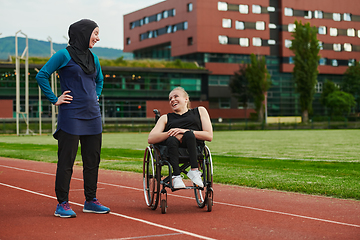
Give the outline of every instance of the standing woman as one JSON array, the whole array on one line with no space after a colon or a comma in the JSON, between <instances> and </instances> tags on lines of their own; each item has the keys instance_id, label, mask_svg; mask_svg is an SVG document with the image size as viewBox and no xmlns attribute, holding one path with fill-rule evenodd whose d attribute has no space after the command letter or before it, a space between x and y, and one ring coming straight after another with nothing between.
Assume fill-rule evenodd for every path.
<instances>
[{"instance_id":1,"label":"standing woman","mask_svg":"<svg viewBox=\"0 0 360 240\"><path fill-rule=\"evenodd\" d=\"M83 171L85 202L83 212L104 213L108 213L110 209L100 204L96 197L99 164L102 140L102 127L100 109L98 101L103 87L103 76L98 57L88 49L93 48L96 42L100 40L99 35L99 27L93 20L83 19L70 25L68 33L69 35L69 45L66 49L62 49L52 56L48 62L42 67L36 77L38 83L48 100L54 105L59 106L59 110L57 128L53 135L58 141L58 159L55 186L55 190L58 202L54 215L61 217L76 217L75 212L71 208L69 204L69 190L73 167L80 140L81 146L81 152L83 164ZM50 87L49 80L50 75L58 70L62 95L58 97L54 94Z\"/></svg>"},{"instance_id":2,"label":"standing woman","mask_svg":"<svg viewBox=\"0 0 360 240\"><path fill-rule=\"evenodd\" d=\"M189 155L191 167L187 174L187 175L195 185L202 187L204 186L201 178L202 173L198 170L197 153L197 145L204 145L204 141L212 141L213 137L213 130L209 115L206 108L200 106L191 110L189 107L189 94L181 87L175 87L169 94L169 104L173 112L161 116L148 136L148 144L162 143L168 147L169 161L173 169L173 187L176 189L185 188L185 185L181 178L179 164L179 147L187 148Z\"/></svg>"}]
</instances>

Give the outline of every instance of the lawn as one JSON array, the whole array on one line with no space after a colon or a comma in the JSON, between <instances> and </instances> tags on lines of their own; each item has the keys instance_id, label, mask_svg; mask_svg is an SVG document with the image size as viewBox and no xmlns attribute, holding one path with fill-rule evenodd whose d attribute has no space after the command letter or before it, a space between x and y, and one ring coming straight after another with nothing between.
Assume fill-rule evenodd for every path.
<instances>
[{"instance_id":1,"label":"lawn","mask_svg":"<svg viewBox=\"0 0 360 240\"><path fill-rule=\"evenodd\" d=\"M212 152L214 165L214 182L261 188L274 189L312 194L331 196L341 198L348 198L360 200L360 159L359 155L360 143L360 130L275 130L273 131L224 131L214 132L214 141L207 143ZM103 135L102 161L101 167L106 169L142 172L142 158L147 145L147 133L109 133ZM56 162L57 142L50 135L34 136L10 136L0 135L0 156L41 161ZM81 165L81 158L79 154L75 163Z\"/></svg>"}]
</instances>

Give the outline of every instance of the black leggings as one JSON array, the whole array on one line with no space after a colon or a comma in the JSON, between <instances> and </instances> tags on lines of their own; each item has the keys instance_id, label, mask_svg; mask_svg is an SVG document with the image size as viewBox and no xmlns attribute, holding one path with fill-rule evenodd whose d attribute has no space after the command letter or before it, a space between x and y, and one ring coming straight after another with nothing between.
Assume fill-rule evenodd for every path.
<instances>
[{"instance_id":1,"label":"black leggings","mask_svg":"<svg viewBox=\"0 0 360 240\"><path fill-rule=\"evenodd\" d=\"M58 159L56 177L55 186L55 190L58 202L61 203L69 200L69 191L71 178L73 171L73 167L78 149L79 139L81 144L81 152L83 164L84 195L87 201L90 201L94 198L96 198L98 175L98 170L100 162L100 156L102 140L102 134L92 135L83 135L81 136L69 134L59 129L58 136Z\"/></svg>"},{"instance_id":2,"label":"black leggings","mask_svg":"<svg viewBox=\"0 0 360 240\"><path fill-rule=\"evenodd\" d=\"M169 137L166 141L166 145L168 148L169 162L171 165L173 169L173 176L180 175L179 160L179 150L178 152L179 147L183 148L187 148L187 149L189 153L191 168L198 168L197 157L197 144L195 136L193 132L189 131L188 131L184 133L181 144L180 142L176 137L172 136Z\"/></svg>"}]
</instances>

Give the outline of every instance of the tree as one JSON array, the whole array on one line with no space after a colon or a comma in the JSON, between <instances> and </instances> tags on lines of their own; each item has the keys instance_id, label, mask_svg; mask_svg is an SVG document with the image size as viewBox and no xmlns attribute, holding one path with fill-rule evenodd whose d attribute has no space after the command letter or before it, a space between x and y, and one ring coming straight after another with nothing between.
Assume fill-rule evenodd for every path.
<instances>
[{"instance_id":1,"label":"tree","mask_svg":"<svg viewBox=\"0 0 360 240\"><path fill-rule=\"evenodd\" d=\"M326 101L327 101L327 105L331 110L331 115L340 116L344 114L349 114L351 110L351 108L355 106L356 104L354 97L349 93L347 93L339 90L337 91L332 92L334 93L329 94Z\"/></svg>"},{"instance_id":2,"label":"tree","mask_svg":"<svg viewBox=\"0 0 360 240\"><path fill-rule=\"evenodd\" d=\"M246 112L247 110L248 105L247 105L251 97L248 87L248 82L246 76L246 65L239 65L239 69L236 73L235 71L234 74L231 78L230 81L229 86L233 95L238 98L238 102L240 102L243 104L245 111L245 116L247 116Z\"/></svg>"},{"instance_id":3,"label":"tree","mask_svg":"<svg viewBox=\"0 0 360 240\"><path fill-rule=\"evenodd\" d=\"M327 107L327 97L332 93L339 90L339 89L335 84L335 83L329 80L325 80L324 87L323 86L323 91L319 100L320 100L320 102L323 106Z\"/></svg>"},{"instance_id":4,"label":"tree","mask_svg":"<svg viewBox=\"0 0 360 240\"><path fill-rule=\"evenodd\" d=\"M356 111L359 112L360 110L360 63L355 61L354 65L349 67L344 74L342 81L343 80L342 90L353 95L354 96L357 103L357 107Z\"/></svg>"},{"instance_id":5,"label":"tree","mask_svg":"<svg viewBox=\"0 0 360 240\"><path fill-rule=\"evenodd\" d=\"M263 103L265 99L265 95L267 91L271 85L270 75L267 70L266 65L266 61L264 56L259 58L256 57L255 54L250 54L251 63L247 65L245 73L248 83L248 87L249 91L253 98L255 103L255 107L258 114L258 120L263 122L264 116L264 107Z\"/></svg>"},{"instance_id":6,"label":"tree","mask_svg":"<svg viewBox=\"0 0 360 240\"><path fill-rule=\"evenodd\" d=\"M318 69L317 71L318 63L320 58L318 54L320 50L319 42L317 38L317 27L311 27L309 23L303 25L300 20L300 22L295 21L296 28L292 35L293 38L291 49L295 55L294 58L294 63L295 65L293 71L294 81L295 79L296 91L300 94L299 98L302 115L302 122L308 122L308 116L312 109L312 104L313 98L315 91L315 85L317 81Z\"/></svg>"}]
</instances>

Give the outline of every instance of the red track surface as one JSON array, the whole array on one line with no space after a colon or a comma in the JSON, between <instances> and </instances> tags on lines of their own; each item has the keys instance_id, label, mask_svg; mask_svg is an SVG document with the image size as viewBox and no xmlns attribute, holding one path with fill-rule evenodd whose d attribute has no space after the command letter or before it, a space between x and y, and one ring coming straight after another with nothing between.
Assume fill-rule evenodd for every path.
<instances>
[{"instance_id":1,"label":"red track surface","mask_svg":"<svg viewBox=\"0 0 360 240\"><path fill-rule=\"evenodd\" d=\"M142 175L135 173L100 170L98 188L98 198L105 205L111 208L111 213L105 215L99 214L83 213L82 208L84 200L82 181L82 167L75 167L71 184L70 199L73 210L78 214L76 218L64 219L53 216L57 202L55 198L54 187L56 164L0 158L0 239L154 239L296 239L360 239L360 201L345 200L299 194L214 184L214 204L212 212L198 208L192 190L168 191L168 208L166 214L161 214L160 209L152 210L146 206L142 189Z\"/></svg>"}]
</instances>

